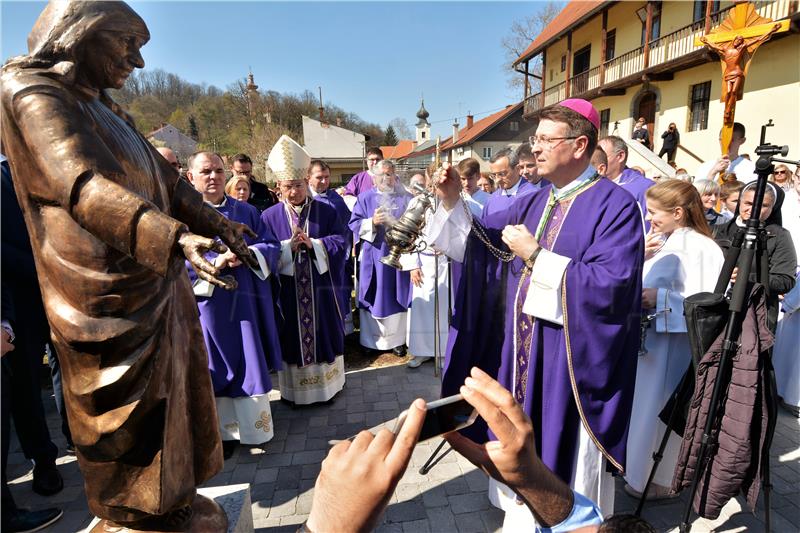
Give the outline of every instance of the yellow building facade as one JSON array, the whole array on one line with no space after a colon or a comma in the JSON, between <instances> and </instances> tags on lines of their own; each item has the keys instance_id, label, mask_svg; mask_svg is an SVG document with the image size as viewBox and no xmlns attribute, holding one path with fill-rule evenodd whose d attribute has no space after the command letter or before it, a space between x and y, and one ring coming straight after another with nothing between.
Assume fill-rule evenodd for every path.
<instances>
[{"instance_id":1,"label":"yellow building facade","mask_svg":"<svg viewBox=\"0 0 800 533\"><path fill-rule=\"evenodd\" d=\"M716 54L694 44L695 39L719 25L733 7L732 2L680 1L647 2L571 1L516 62L519 68L527 72L526 81L533 78L532 66L538 56L542 61L541 90L534 93L526 82L525 117L534 117L537 110L567 98L586 98L601 112L602 134L614 134L629 139L637 117L645 117L656 154L661 148L661 135L673 121L681 134L681 144L675 156L676 164L693 174L701 162L720 156L718 136L722 123L724 105L721 101L722 70ZM747 127L747 140L740 151L753 156L759 141L761 125L772 119L775 126L768 129L767 141L790 146L789 158L800 159L800 13L797 0L753 1L758 15L775 20L790 19L790 32L775 35L755 53L747 75L743 99L737 103L735 120ZM643 165L650 175L659 172L641 159L628 163Z\"/></svg>"}]
</instances>

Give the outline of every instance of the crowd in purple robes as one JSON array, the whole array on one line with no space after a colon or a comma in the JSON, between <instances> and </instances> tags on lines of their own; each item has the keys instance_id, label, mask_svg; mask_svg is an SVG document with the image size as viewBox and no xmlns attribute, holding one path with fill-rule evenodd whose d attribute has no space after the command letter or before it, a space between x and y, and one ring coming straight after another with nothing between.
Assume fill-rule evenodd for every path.
<instances>
[{"instance_id":1,"label":"crowd in purple robes","mask_svg":"<svg viewBox=\"0 0 800 533\"><path fill-rule=\"evenodd\" d=\"M348 225L352 214L344 200L335 190L330 188L324 192L315 195L314 200L327 204L335 209L339 218L341 230L349 251L352 249L353 237ZM354 261L350 260L345 260L344 273L341 285L341 291L340 302L346 304L346 314L350 314L350 303L353 286Z\"/></svg>"},{"instance_id":2,"label":"crowd in purple robes","mask_svg":"<svg viewBox=\"0 0 800 533\"><path fill-rule=\"evenodd\" d=\"M307 235L312 239L319 239L327 256L328 270L322 274L312 264L313 312L315 323L315 363L332 363L336 357L342 355L344 350L344 333L343 318L349 306L349 298L346 303L341 300L341 290L348 247L344 236L345 231L336 210L326 202L311 199L307 223ZM297 289L295 276L280 275L281 287L279 301L285 318L280 334L283 359L287 364L302 366L298 316ZM261 221L271 228L280 242L292 239L294 227L291 223L285 202L281 202L261 213Z\"/></svg>"},{"instance_id":3,"label":"crowd in purple robes","mask_svg":"<svg viewBox=\"0 0 800 533\"><path fill-rule=\"evenodd\" d=\"M208 353L208 363L216 397L234 398L255 396L268 393L272 388L269 372L281 368L281 349L276 325L278 313L273 302L273 291L277 290L276 275L271 275L263 282L244 264L233 268L224 268L221 275L233 275L239 286L233 291L216 288L210 296L196 296L202 329ZM244 237L249 246L259 251L272 274L277 272L278 259L280 251L278 241L268 226L262 223L258 209L253 206L226 196L223 204L216 209L228 218L247 225L257 234L257 238ZM201 282L187 262L188 272L193 284ZM208 252L205 257L213 263L218 254L214 252Z\"/></svg>"},{"instance_id":4,"label":"crowd in purple robes","mask_svg":"<svg viewBox=\"0 0 800 533\"><path fill-rule=\"evenodd\" d=\"M632 197L604 177L574 198L566 217L559 220L560 226L547 228L556 232L554 242L542 241L543 248L570 259L566 269L563 289L565 326L537 319L533 323L522 406L534 422L537 450L544 463L565 481L572 479L581 420L585 421L605 457L620 470L624 468L629 416L633 396L639 338L643 237L640 211ZM515 388L514 370L516 352L514 324L518 310L514 304L524 263L518 258L499 268L497 260L471 232L457 294L457 304L449 338L442 395L454 394L473 366L483 367L511 391ZM507 210L484 219L487 234L495 246L505 249L499 234L506 224L524 224L534 233L552 189L550 185L538 193L520 196ZM505 289L492 291L497 284Z\"/></svg>"},{"instance_id":5,"label":"crowd in purple robes","mask_svg":"<svg viewBox=\"0 0 800 533\"><path fill-rule=\"evenodd\" d=\"M406 311L410 305L411 291L409 272L395 269L381 263L380 259L389 254L389 248L385 241L386 227L379 225L374 228L374 237L371 241L359 238L363 221L371 219L377 208L381 206L397 220L402 216L412 196L399 186L390 192L382 192L373 188L359 195L349 223L354 239L361 244L360 268L358 280L357 303L359 307L368 310L373 317L382 318Z\"/></svg>"}]
</instances>

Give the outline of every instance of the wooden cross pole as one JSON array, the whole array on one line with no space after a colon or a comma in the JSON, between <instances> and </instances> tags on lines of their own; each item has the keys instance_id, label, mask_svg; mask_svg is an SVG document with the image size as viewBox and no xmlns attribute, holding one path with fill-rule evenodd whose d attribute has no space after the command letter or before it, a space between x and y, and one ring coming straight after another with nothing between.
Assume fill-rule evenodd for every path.
<instances>
[{"instance_id":1,"label":"wooden cross pole","mask_svg":"<svg viewBox=\"0 0 800 533\"><path fill-rule=\"evenodd\" d=\"M719 55L721 63L723 83L721 101L725 103L722 131L720 137L720 141L723 155L727 154L732 140L736 101L742 98L745 78L752 58L757 48L777 32L789 31L789 19L775 22L758 14L749 1L736 4L724 21L707 35L695 39L695 46L704 45Z\"/></svg>"}]
</instances>

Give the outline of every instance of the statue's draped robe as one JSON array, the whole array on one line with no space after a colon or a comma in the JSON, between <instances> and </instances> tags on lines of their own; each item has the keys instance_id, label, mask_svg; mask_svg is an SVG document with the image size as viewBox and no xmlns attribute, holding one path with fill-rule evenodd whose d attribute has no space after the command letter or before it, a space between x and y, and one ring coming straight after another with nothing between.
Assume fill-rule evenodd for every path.
<instances>
[{"instance_id":1,"label":"statue's draped robe","mask_svg":"<svg viewBox=\"0 0 800 533\"><path fill-rule=\"evenodd\" d=\"M638 348L643 240L640 212L632 196L603 177L573 198L564 212L555 209L540 240L544 249L554 252L537 258L537 266L545 270L541 279L534 270L528 296L518 293L524 263L518 258L507 264L500 264L472 231L447 219L462 215L460 204L448 215L440 208L431 224L442 229L432 245L464 263L449 337L442 396L456 393L472 366L479 366L494 376L515 395L534 422L537 450L544 463L568 484L582 467L583 441L594 445L616 470L623 471ZM518 197L506 212L483 218L493 245L506 251L499 234L507 224L524 224L533 234L541 223L552 185L540 191ZM531 315L524 310L523 304L534 303L551 315L558 299L564 324ZM467 433L475 440L487 440L479 425ZM562 268L558 281L544 278ZM520 366L521 345L528 356ZM458 254L452 245L464 241Z\"/></svg>"},{"instance_id":2,"label":"statue's draped robe","mask_svg":"<svg viewBox=\"0 0 800 533\"><path fill-rule=\"evenodd\" d=\"M217 404L220 430L223 440L239 440L242 444L255 445L263 444L273 437L274 432L268 394L272 387L269 372L281 368L281 351L277 323L280 311L275 308L273 290L277 294L279 285L277 274L279 244L271 229L262 223L258 209L254 206L226 196L223 203L215 208L228 219L247 225L257 234L257 238L245 237L248 247L257 253L260 268L258 275L244 264L222 270L222 275L231 275L237 280L237 289L230 291L215 287L198 278L193 268L187 263L188 272L194 288L205 342L208 352L209 368ZM213 264L218 254L212 251L204 256Z\"/></svg>"},{"instance_id":3,"label":"statue's draped robe","mask_svg":"<svg viewBox=\"0 0 800 533\"><path fill-rule=\"evenodd\" d=\"M313 256L309 253L310 264L298 263L297 255L291 252L291 240L295 228L286 202L278 203L261 214L262 221L272 229L281 244L280 275L281 284L280 301L285 318L281 332L281 344L284 364L280 367L279 376L282 397L299 404L307 404L329 400L343 388L345 380L343 356L345 303L341 299L341 286L348 249L341 220L335 209L322 201L311 200L305 208L308 212L303 228L313 243ZM301 322L307 325L301 328Z\"/></svg>"},{"instance_id":4,"label":"statue's draped robe","mask_svg":"<svg viewBox=\"0 0 800 533\"><path fill-rule=\"evenodd\" d=\"M188 227L201 234L202 197L168 165L105 94L62 83L57 76L37 69L4 69L2 80L2 150L10 159L18 197L29 230L46 311L64 376L64 397L91 513L116 521L133 521L191 503L197 486L220 470L223 462L211 384L195 301L181 254L175 244L178 232Z\"/></svg>"}]
</instances>

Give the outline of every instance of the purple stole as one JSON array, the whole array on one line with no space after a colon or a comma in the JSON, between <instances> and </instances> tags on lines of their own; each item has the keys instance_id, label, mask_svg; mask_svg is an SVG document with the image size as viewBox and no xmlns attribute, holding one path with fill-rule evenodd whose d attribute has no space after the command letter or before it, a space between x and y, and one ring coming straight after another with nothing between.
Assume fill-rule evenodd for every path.
<instances>
[{"instance_id":1,"label":"purple stole","mask_svg":"<svg viewBox=\"0 0 800 533\"><path fill-rule=\"evenodd\" d=\"M515 366L514 397L520 405L524 405L528 379L528 370L535 319L522 311L529 289L531 278L531 267L525 266L521 274L515 303L516 329L514 350L515 354ZM550 197L542 215L542 219L537 228L535 238L543 249L550 251L553 247L570 206L577 195L597 183L599 175L595 174L591 179L578 187L560 199L556 199L551 187L550 192Z\"/></svg>"},{"instance_id":2,"label":"purple stole","mask_svg":"<svg viewBox=\"0 0 800 533\"><path fill-rule=\"evenodd\" d=\"M297 306L300 347L300 359L298 367L303 367L315 363L316 345L314 311L314 298L312 274L312 262L309 251L302 244L293 255L295 286L295 294ZM310 211L311 201L307 201L299 214L287 203L285 208L289 215L292 227L302 230L306 225Z\"/></svg>"}]
</instances>

